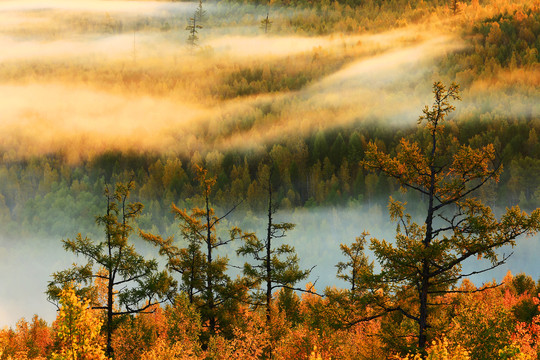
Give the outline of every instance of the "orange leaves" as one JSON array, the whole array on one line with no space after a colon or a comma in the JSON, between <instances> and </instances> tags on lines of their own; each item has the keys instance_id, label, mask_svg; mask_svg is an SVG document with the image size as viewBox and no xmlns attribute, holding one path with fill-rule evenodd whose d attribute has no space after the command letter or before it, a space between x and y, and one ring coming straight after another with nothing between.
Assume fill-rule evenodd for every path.
<instances>
[{"instance_id":1,"label":"orange leaves","mask_svg":"<svg viewBox=\"0 0 540 360\"><path fill-rule=\"evenodd\" d=\"M208 170L198 165L195 165L197 174L197 181L198 179L200 185L204 192L204 196L209 196L216 182L217 178L215 177L207 178L208 174Z\"/></svg>"},{"instance_id":2,"label":"orange leaves","mask_svg":"<svg viewBox=\"0 0 540 360\"><path fill-rule=\"evenodd\" d=\"M488 145L478 149L473 149L469 146L462 146L454 156L453 161L448 173L449 175L454 174L461 176L462 180L467 180L471 178L480 178L492 173L492 169L490 167L491 163L495 160L495 152L493 144L488 144ZM499 169L494 175L499 175L502 169Z\"/></svg>"},{"instance_id":3,"label":"orange leaves","mask_svg":"<svg viewBox=\"0 0 540 360\"><path fill-rule=\"evenodd\" d=\"M389 199L388 209L390 217L392 221L396 221L401 220L404 216L404 212L406 203L403 203L399 201L395 201L391 195Z\"/></svg>"},{"instance_id":4,"label":"orange leaves","mask_svg":"<svg viewBox=\"0 0 540 360\"><path fill-rule=\"evenodd\" d=\"M365 155L365 159L361 164L368 169L380 171L398 181L400 185L414 189L427 195L432 194L438 197L440 201L457 201L469 188L469 183L476 180L482 183L490 178L498 179L501 169L494 170L491 165L495 158L495 152L492 144L479 149L473 149L467 146L462 146L455 154L449 153L443 144L442 123L450 112L454 110L454 106L450 105L450 100L459 100L459 86L453 83L448 89L438 81L433 85L435 101L431 108L427 107L423 110L424 115L420 116L419 123L426 121L426 127L430 133L429 142L424 149L418 142L411 142L406 139L401 139L397 155L393 157L379 150L373 141L368 144Z\"/></svg>"},{"instance_id":5,"label":"orange leaves","mask_svg":"<svg viewBox=\"0 0 540 360\"><path fill-rule=\"evenodd\" d=\"M15 330L7 329L0 329L0 359L45 359L49 353L49 349L52 345L52 331L43 320L39 319L37 315L33 316L31 324L24 319L18 320Z\"/></svg>"},{"instance_id":6,"label":"orange leaves","mask_svg":"<svg viewBox=\"0 0 540 360\"><path fill-rule=\"evenodd\" d=\"M508 232L518 232L523 231L520 229L527 228L527 235L532 235L540 231L540 208L535 209L529 216L516 205L509 209L507 211L504 215L501 220L501 224L503 228Z\"/></svg>"},{"instance_id":7,"label":"orange leaves","mask_svg":"<svg viewBox=\"0 0 540 360\"><path fill-rule=\"evenodd\" d=\"M495 22L491 24L491 28L486 40L487 43L495 45L500 43L499 42L501 41L503 34L498 22Z\"/></svg>"},{"instance_id":8,"label":"orange leaves","mask_svg":"<svg viewBox=\"0 0 540 360\"><path fill-rule=\"evenodd\" d=\"M184 297L177 297L174 306L168 306L164 309L157 305L152 308L152 314L140 314L125 320L114 333L113 340L115 359L120 360L137 360L141 359L148 360L195 360L204 358L198 339L200 332L200 325L199 316L195 312L193 308Z\"/></svg>"},{"instance_id":9,"label":"orange leaves","mask_svg":"<svg viewBox=\"0 0 540 360\"><path fill-rule=\"evenodd\" d=\"M483 183L490 179L498 181L502 170L502 166L495 168L494 164L495 158L495 151L492 143L479 149L474 149L469 146L463 146L452 156L448 167L435 165L434 160L430 160L430 155L422 151L418 143L409 141L401 138L399 151L396 157L392 157L380 151L374 143L370 142L366 151L366 158L361 164L368 169L381 171L388 176L398 180L400 185L418 190L428 195L432 179L434 183L433 193L443 201L453 201L458 199L473 187Z\"/></svg>"},{"instance_id":10,"label":"orange leaves","mask_svg":"<svg viewBox=\"0 0 540 360\"><path fill-rule=\"evenodd\" d=\"M210 341L207 358L219 360L255 360L263 358L264 351L270 346L270 336L265 326L264 320L254 312L245 312L245 325L242 327L235 327L233 330L233 339L227 340L218 335L212 338Z\"/></svg>"},{"instance_id":11,"label":"orange leaves","mask_svg":"<svg viewBox=\"0 0 540 360\"><path fill-rule=\"evenodd\" d=\"M449 101L460 99L458 85L452 84L448 89L438 81L433 85L434 103L431 108L426 106L419 121L420 125L426 120L425 129L418 132L420 140L416 142L402 139L394 157L380 151L373 142L368 145L362 164L368 169L379 171L398 181L401 186L414 190L423 198L427 206L425 222L419 225L411 221L411 217L405 214L403 204L390 198L389 212L392 220L399 222L394 244L372 239L371 246L381 265L381 278L399 291L414 288L417 292L418 315L407 316L418 323L418 346L423 349L427 344L428 330L435 321L429 317L435 310L435 305L429 305L435 295L447 292L461 277L461 263L474 256L489 260L495 268L507 259L499 260L496 250L505 244L514 245L516 237L526 232L538 231L540 223L540 209L530 217L516 209L509 209L498 222L490 208L473 197L474 193L490 180L498 180L502 169L495 161L496 157L494 145L489 145L474 149L469 146L458 146L457 140L450 135L443 134L443 127L446 117L454 108ZM485 326L485 332L490 333L490 326Z\"/></svg>"},{"instance_id":12,"label":"orange leaves","mask_svg":"<svg viewBox=\"0 0 540 360\"><path fill-rule=\"evenodd\" d=\"M418 123L421 124L424 120L427 122L426 126L433 137L440 133L443 129L442 123L445 119L447 115L456 108L450 104L449 100L461 100L459 86L459 85L453 82L448 89L440 82L435 82L433 85L433 92L435 101L431 108L431 110L427 105L423 110L423 114L419 119Z\"/></svg>"},{"instance_id":13,"label":"orange leaves","mask_svg":"<svg viewBox=\"0 0 540 360\"><path fill-rule=\"evenodd\" d=\"M429 167L429 163L425 155L423 155L417 143L411 143L405 139L401 139L400 144L400 150L397 157L393 158L378 149L376 144L372 142L368 144L365 155L365 160L361 162L364 167L373 170L378 170L393 178L397 179L402 185L425 188L429 185L429 178L430 172Z\"/></svg>"},{"instance_id":14,"label":"orange leaves","mask_svg":"<svg viewBox=\"0 0 540 360\"><path fill-rule=\"evenodd\" d=\"M172 211L175 215L176 218L180 220L179 225L182 231L183 236L188 239L195 239L202 242L206 240L208 229L208 219L211 219L211 224L215 225L218 221L214 214L214 209L209 207L208 211L196 207L191 210L191 214L185 209L180 209L174 204L172 204Z\"/></svg>"}]
</instances>

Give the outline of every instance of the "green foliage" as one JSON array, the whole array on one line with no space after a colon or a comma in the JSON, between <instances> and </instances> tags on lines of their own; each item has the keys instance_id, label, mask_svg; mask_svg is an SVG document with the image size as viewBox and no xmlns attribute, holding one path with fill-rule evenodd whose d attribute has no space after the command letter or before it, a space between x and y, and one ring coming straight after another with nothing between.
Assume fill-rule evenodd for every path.
<instances>
[{"instance_id":1,"label":"green foliage","mask_svg":"<svg viewBox=\"0 0 540 360\"><path fill-rule=\"evenodd\" d=\"M132 181L126 184L118 183L113 191L105 188L105 196L107 204L106 213L96 218L96 222L105 228L105 239L99 242L95 242L79 233L75 239L63 240L65 250L84 257L88 261L86 265L80 265L74 264L72 268L54 273L53 279L48 285L47 294L50 299L55 300L61 298L62 291L67 288L76 287L78 296L83 296L92 300L92 308L105 310L106 315L107 343L107 353L112 354L111 338L114 327L113 318L121 315L142 312L159 302L170 297L171 293L175 286L175 281L164 271L159 273L157 261L144 259L128 241L131 234L134 230L131 225L132 220L140 215L144 205L138 202L132 203L128 201L130 193L134 185ZM105 300L99 298L99 287L94 286L95 281L101 282L105 288L100 290L104 293Z\"/></svg>"},{"instance_id":2,"label":"green foliage","mask_svg":"<svg viewBox=\"0 0 540 360\"><path fill-rule=\"evenodd\" d=\"M294 289L295 284L307 277L312 270L300 270L299 259L293 247L287 244L276 246L275 242L285 236L287 231L292 230L295 225L291 223L276 223L273 217L276 211L275 205L273 203L272 180L273 168L265 166L268 170L266 179L268 198L266 235L262 240L254 234L247 234L243 238L244 243L236 251L238 255L247 256L254 258L254 263L248 262L244 263L243 272L254 291L252 303L256 307L263 304L266 309L266 325L269 329L273 328L272 311L273 294L276 289ZM272 346L268 350L268 356L272 358Z\"/></svg>"},{"instance_id":3,"label":"green foliage","mask_svg":"<svg viewBox=\"0 0 540 360\"><path fill-rule=\"evenodd\" d=\"M505 87L509 84L523 88L533 89L539 78L535 74L535 69L540 61L540 43L538 39L540 32L540 12L537 7L528 4L528 6L521 6L517 5L511 9L498 12L493 16L475 22L465 29L468 47L461 51L450 55L442 61L442 68L446 70L467 88L480 79L489 79L490 83L494 81L493 85Z\"/></svg>"},{"instance_id":4,"label":"green foliage","mask_svg":"<svg viewBox=\"0 0 540 360\"><path fill-rule=\"evenodd\" d=\"M484 20L473 28L473 33L481 35L479 39L478 45L482 46L483 52L477 52L478 56L488 56L495 59L500 66L513 68L523 66L532 65L540 61L539 50L540 52L540 44L537 40L540 33L540 12L528 9L525 11L518 10L512 13L500 14L494 17Z\"/></svg>"},{"instance_id":5,"label":"green foliage","mask_svg":"<svg viewBox=\"0 0 540 360\"><path fill-rule=\"evenodd\" d=\"M204 27L198 23L198 18L195 14L194 16L190 18L187 27L186 25L186 30L187 30L189 34L187 40L188 45L192 46L190 47L195 47L199 45L199 40L198 31Z\"/></svg>"},{"instance_id":6,"label":"green foliage","mask_svg":"<svg viewBox=\"0 0 540 360\"><path fill-rule=\"evenodd\" d=\"M300 323L302 319L300 309L300 298L295 292L295 291L289 288L283 288L278 292L277 301L277 306L280 312L284 313L286 318L290 323L293 326Z\"/></svg>"},{"instance_id":7,"label":"green foliage","mask_svg":"<svg viewBox=\"0 0 540 360\"><path fill-rule=\"evenodd\" d=\"M350 297L352 301L354 301L364 295L370 288L370 282L373 277L374 266L373 262L370 263L368 258L363 251L367 240L366 238L369 234L365 231L361 236L356 238L354 242L349 246L342 244L340 244L341 251L348 261L344 262L340 262L336 265L337 269L337 277L345 281L350 287Z\"/></svg>"},{"instance_id":8,"label":"green foliage","mask_svg":"<svg viewBox=\"0 0 540 360\"><path fill-rule=\"evenodd\" d=\"M95 237L101 233L92 218L102 206L102 190L108 181L122 181L133 170L139 187L131 195L146 204L145 213L134 221L147 232L175 233L174 214L169 210L172 202L180 207L189 206L196 193L195 173L189 166L190 160L174 156L157 157L151 154L105 153L88 162L72 165L61 157L36 159L26 162L0 161L0 191L4 205L2 234L14 236L33 234L62 237L79 232ZM276 170L274 174L275 202L280 203L287 198L294 209L308 205L344 205L351 199L362 198L368 206L375 205L381 194L393 194L397 198L406 200L410 195L397 195L395 183L384 180L376 174L368 174L358 167L358 161L363 159L365 147L370 140L393 153L399 143L398 136L403 135L412 140L420 138L421 132L411 129L398 133L382 125L376 130L373 124L365 123L355 131L326 132L322 143L322 133L317 132L310 137L287 140L275 146L284 154L275 158ZM490 185L490 192L480 192L478 196L497 208L506 206L509 200L530 211L537 207L540 201L538 181L540 174L540 152L535 151L540 129L534 119L490 119L473 117L469 120L450 120L446 131L461 144L476 144L496 143L497 151L503 154L503 171L498 183ZM245 197L244 208L255 210L264 209L264 194L259 180L263 174L258 165L262 153L222 152L224 160L214 169L219 178L216 184L214 200L217 208L225 208L232 199ZM342 154L341 166L332 166L334 159L323 168L324 158L332 152L337 160L337 154ZM54 181L43 175L48 171L56 176ZM337 151L342 148L340 134L347 152ZM274 146L269 146L265 151L270 153Z\"/></svg>"},{"instance_id":9,"label":"green foliage","mask_svg":"<svg viewBox=\"0 0 540 360\"><path fill-rule=\"evenodd\" d=\"M263 19L261 21L260 27L264 32L266 34L270 31L272 23L272 22L269 18L269 14L267 11L266 17Z\"/></svg>"},{"instance_id":10,"label":"green foliage","mask_svg":"<svg viewBox=\"0 0 540 360\"><path fill-rule=\"evenodd\" d=\"M165 238L141 231L141 237L159 247L161 255L166 256L169 269L181 274L182 278L181 288L187 296L190 303L200 308L201 318L208 331L204 334L205 342L219 331L228 334L231 330L230 324L234 322L234 316L240 302L245 296L245 288L243 279L232 280L227 273L228 267L228 258L217 254L217 250L233 241L248 236L235 226L229 232L230 238L225 240L218 236L218 227L222 220L234 210L238 204L231 209L222 217L218 217L210 204L212 192L217 181L215 177L210 177L207 170L196 165L198 187L202 197L202 208L196 207L189 212L172 205L173 212L178 220L182 236L188 244L188 248L181 248L174 244L174 237Z\"/></svg>"},{"instance_id":11,"label":"green foliage","mask_svg":"<svg viewBox=\"0 0 540 360\"><path fill-rule=\"evenodd\" d=\"M445 136L446 116L455 109L450 100L459 99L459 87L454 84L447 88L440 83L433 85L434 103L431 108L426 106L419 120L420 125L425 122L425 141L411 143L404 138L395 157L381 151L374 142L368 145L364 166L373 171L379 171L397 180L401 186L427 198L428 206L424 225L412 221L412 216L404 212L406 205L390 197L389 210L391 219L397 223L395 243L373 239L370 246L381 265L380 283L387 285L398 306L376 303L384 312L398 311L418 324L418 345L422 350L427 344L427 333L434 318L432 312L437 305L434 297L452 290L452 286L464 276L461 272L461 263L472 257L485 258L493 264L480 271L486 271L505 262L505 258L499 259L496 249L506 245L515 245L515 239L522 234L534 233L540 230L540 208L528 215L517 207L508 208L498 221L490 208L474 197L474 193L490 180L498 180L500 168L495 161L495 154L492 143L474 150L469 146L457 146L455 139Z\"/></svg>"}]
</instances>

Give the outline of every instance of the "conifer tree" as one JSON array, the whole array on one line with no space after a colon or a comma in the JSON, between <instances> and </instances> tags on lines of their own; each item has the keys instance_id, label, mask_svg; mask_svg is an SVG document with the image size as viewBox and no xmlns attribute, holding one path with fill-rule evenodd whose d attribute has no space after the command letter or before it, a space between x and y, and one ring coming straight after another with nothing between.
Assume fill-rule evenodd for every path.
<instances>
[{"instance_id":1,"label":"conifer tree","mask_svg":"<svg viewBox=\"0 0 540 360\"><path fill-rule=\"evenodd\" d=\"M189 18L189 22L187 26L186 25L186 30L188 30L189 34L187 40L188 43L192 48L197 46L198 44L199 37L198 36L198 29L202 29L202 25L197 24L196 16Z\"/></svg>"},{"instance_id":2,"label":"conifer tree","mask_svg":"<svg viewBox=\"0 0 540 360\"><path fill-rule=\"evenodd\" d=\"M266 34L270 31L272 24L272 22L269 18L269 12L267 11L266 17L261 20L260 28L265 31L263 32Z\"/></svg>"},{"instance_id":3,"label":"conifer tree","mask_svg":"<svg viewBox=\"0 0 540 360\"><path fill-rule=\"evenodd\" d=\"M474 197L474 193L489 181L497 181L503 167L497 162L494 145L490 144L474 149L467 145L459 145L456 139L445 134L444 129L448 114L454 110L451 100L459 99L459 87L453 83L448 89L439 82L433 85L434 103L431 108L426 106L419 121L422 127L420 134L423 141L412 142L403 138L395 156L391 156L378 149L373 142L369 143L363 165L370 170L380 172L394 179L404 188L415 192L427 202L424 224L417 224L405 210L406 204L390 198L389 211L391 219L397 222L396 238L394 243L372 238L370 247L381 265L381 273L373 276L372 289L384 289L386 296L375 298L374 305L380 312L364 318L368 319L383 315L388 312L398 311L418 325L416 334L419 348L424 349L427 343L431 320L430 315L437 305L433 298L455 290L454 285L464 277L487 271L504 263L509 256L499 256L496 250L506 245L515 245L516 238L521 234L532 233L540 230L540 208L528 215L516 206L509 209L497 220L492 209ZM492 264L468 273L461 272L461 263L474 257L487 259Z\"/></svg>"},{"instance_id":4,"label":"conifer tree","mask_svg":"<svg viewBox=\"0 0 540 360\"><path fill-rule=\"evenodd\" d=\"M194 16L196 19L198 24L199 24L202 26L207 19L207 13L205 9L204 11L202 0L199 0L198 6L195 12Z\"/></svg>"},{"instance_id":5,"label":"conifer tree","mask_svg":"<svg viewBox=\"0 0 540 360\"><path fill-rule=\"evenodd\" d=\"M95 289L93 285L94 280L99 280L106 288L106 300L102 303L94 302L91 309L104 310L106 318L105 324L107 337L107 355L112 356L111 336L115 326L114 319L122 315L145 312L153 306L170 298L176 285L173 279L164 271L158 273L158 263L154 260L147 260L137 253L133 245L129 243L129 237L133 231L131 224L140 214L143 208L142 204L138 202L130 203L128 199L135 184L131 181L126 184L118 183L113 192L106 188L105 193L107 205L105 214L97 217L96 222L105 227L105 239L97 243L79 233L74 240L68 239L63 241L65 250L85 257L88 261L86 265L75 265L70 269L52 274L54 280L49 283L47 292L50 299L55 300L59 299L62 289L71 286L78 286L77 295L83 297L96 298Z\"/></svg>"},{"instance_id":6,"label":"conifer tree","mask_svg":"<svg viewBox=\"0 0 540 360\"><path fill-rule=\"evenodd\" d=\"M237 250L237 254L245 256L252 256L256 262L252 264L248 262L244 265L244 274L253 281L254 285L258 286L264 283L263 290L255 295L256 304L261 303L265 305L266 309L267 325L270 326L271 322L271 310L272 294L276 289L285 288L292 288L297 282L307 278L311 270L301 270L299 267L299 259L293 247L287 244L282 244L275 248L275 241L284 237L287 231L292 230L295 225L291 223L275 223L273 218L277 208L273 202L272 179L272 171L270 168L268 176L267 188L268 194L267 221L266 235L262 240L253 234L244 237L244 244Z\"/></svg>"},{"instance_id":7,"label":"conifer tree","mask_svg":"<svg viewBox=\"0 0 540 360\"><path fill-rule=\"evenodd\" d=\"M207 14L202 5L202 0L199 0L198 6L194 13L193 17L190 18L186 29L189 33L187 41L192 48L198 46L199 37L197 31L203 28L203 22L207 19Z\"/></svg>"},{"instance_id":8,"label":"conifer tree","mask_svg":"<svg viewBox=\"0 0 540 360\"><path fill-rule=\"evenodd\" d=\"M197 179L202 192L204 204L203 208L195 208L190 211L180 209L173 204L172 208L176 218L180 221L179 225L184 239L188 242L188 248L180 248L174 244L174 239L170 237L164 240L162 237L140 231L142 237L160 248L160 254L167 256L169 269L181 274L182 280L181 290L186 292L190 302L196 305L201 311L201 319L209 331L209 335L214 335L218 329L223 329L223 320L226 316L224 308L228 305L236 306L245 293L245 286L241 279L233 281L227 274L228 266L228 258L216 254L217 250L233 241L250 235L243 233L237 226L230 229L228 239L223 239L217 236L218 224L236 209L238 203L232 207L222 217L217 217L214 210L210 205L210 199L217 178L208 176L207 170L197 166Z\"/></svg>"},{"instance_id":9,"label":"conifer tree","mask_svg":"<svg viewBox=\"0 0 540 360\"><path fill-rule=\"evenodd\" d=\"M243 271L245 276L250 279L253 287L258 288L263 284L263 290L255 291L253 305L265 305L266 317L266 327L270 331L272 323L272 295L275 290L284 288L292 291L297 282L307 278L311 270L300 270L299 265L299 259L293 247L287 244L282 244L276 248L275 241L286 236L286 232L293 229L295 225L291 223L274 223L274 215L277 209L273 201L272 181L273 167L264 167L268 169L267 180L268 201L267 214L267 225L265 238L261 240L254 234L247 234L244 238L244 243L237 251L237 255L251 256L256 260L254 264L246 262ZM270 343L267 354L268 358L272 358L272 345Z\"/></svg>"},{"instance_id":10,"label":"conifer tree","mask_svg":"<svg viewBox=\"0 0 540 360\"><path fill-rule=\"evenodd\" d=\"M369 262L368 258L364 253L364 249L366 242L366 238L369 234L365 231L361 236L356 238L354 242L350 246L343 244L339 245L344 256L346 256L347 260L346 262L339 262L336 266L338 270L337 273L337 277L347 282L350 286L349 292L351 300L354 300L364 295L370 280L373 275L373 262Z\"/></svg>"}]
</instances>

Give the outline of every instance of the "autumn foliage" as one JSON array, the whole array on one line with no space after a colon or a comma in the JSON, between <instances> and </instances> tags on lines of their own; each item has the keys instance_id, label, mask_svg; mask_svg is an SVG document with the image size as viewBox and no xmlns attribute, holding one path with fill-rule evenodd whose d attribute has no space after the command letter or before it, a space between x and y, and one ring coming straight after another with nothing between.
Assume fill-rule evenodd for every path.
<instances>
[{"instance_id":1,"label":"autumn foliage","mask_svg":"<svg viewBox=\"0 0 540 360\"><path fill-rule=\"evenodd\" d=\"M424 354L392 348L382 332L387 325L380 319L344 328L336 328L324 312L329 300L310 293L294 297L297 307L286 306L285 297L275 294L276 302L273 306L272 329L267 328L265 309L255 310L243 307L242 318L234 328L232 338L217 333L211 338L207 347L203 349L199 337L202 329L198 312L185 297L177 299L174 305L155 306L151 314L137 314L130 317L117 328L113 337L115 359L164 359L200 360L205 359L264 359L264 350L270 342L274 345L273 359L373 359L418 360L499 359L532 360L539 355L540 319L538 284L525 274L513 275L509 273L501 286L484 285L485 291L480 291L469 281L464 281L458 289L466 292L449 294L439 299L448 305L439 313L444 332L431 341ZM87 301L79 299L72 290L64 290L62 296L62 305L52 327L35 317L30 324L21 319L16 328L0 330L0 359L104 359L104 337L99 330L102 323L99 313L89 309ZM407 321L403 317L390 326L400 327ZM410 338L411 346L416 340ZM527 308L524 304L535 305Z\"/></svg>"},{"instance_id":2,"label":"autumn foliage","mask_svg":"<svg viewBox=\"0 0 540 360\"><path fill-rule=\"evenodd\" d=\"M101 335L102 320L98 318L98 313L93 312L90 306L90 300L80 300L73 289L67 289L61 291L60 298L60 302L61 306L56 321L53 326L55 333L55 339L57 350L54 351L51 358L55 360L102 360L106 359L104 348L104 340Z\"/></svg>"},{"instance_id":3,"label":"autumn foliage","mask_svg":"<svg viewBox=\"0 0 540 360\"><path fill-rule=\"evenodd\" d=\"M504 245L515 246L518 235L534 233L540 228L540 209L527 214L517 206L507 209L498 220L491 208L473 195L489 181L498 181L502 170L492 144L474 148L445 133L447 115L455 109L450 101L459 99L459 86L433 85L435 103L424 109L417 140L402 139L395 155L386 153L372 142L367 145L363 167L383 173L405 188L423 196L427 203L426 223L417 224L405 210L406 203L390 198L388 209L396 228L395 241L371 239L370 246L380 266L380 273L365 252L368 234L365 230L351 245L341 244L343 260L337 262L336 276L349 284L345 289L330 287L320 293L311 282L302 289L295 284L305 279L310 272L300 270L294 249L286 243L274 248L271 242L294 228L293 224L273 222L272 171L267 168L268 216L266 241L233 225L224 238L216 228L237 205L219 218L210 204L217 178L208 175L208 170L197 166L201 208L196 207L189 212L171 205L187 248L178 247L172 239L139 231L142 237L159 248L169 270L179 274L180 286L165 271L157 274L157 260L147 261L126 243L133 229L126 220L142 211L142 203L127 203L130 187L119 185L114 197L107 197L107 214L97 219L106 226L107 244L93 245L88 238L64 242L67 248L74 248L90 259L89 265L54 274L55 281L48 286L60 303L56 320L51 327L35 316L30 324L22 319L14 329L0 331L0 359L101 360L109 357L120 360L157 359L209 360L242 359L310 360L343 359L450 360L535 359L539 356L540 326L540 285L525 274L507 275L502 283L492 282L477 288L467 277L502 265L507 258L495 251ZM240 254L254 256L254 265L247 264L234 281L229 275L229 258L215 252L218 247L228 247L241 240ZM492 264L471 273L461 272L461 262L475 258L485 258ZM109 279L116 272L126 277L122 280ZM93 259L103 267L92 271ZM126 287L133 280L139 287ZM264 282L267 290L259 297ZM162 291L162 279L166 284L166 292Z\"/></svg>"}]
</instances>

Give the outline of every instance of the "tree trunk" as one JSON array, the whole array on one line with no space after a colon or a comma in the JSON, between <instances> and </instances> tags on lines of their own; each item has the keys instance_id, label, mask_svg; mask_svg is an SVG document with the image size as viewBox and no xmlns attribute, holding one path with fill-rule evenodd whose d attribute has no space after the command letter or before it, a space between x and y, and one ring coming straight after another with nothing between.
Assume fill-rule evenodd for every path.
<instances>
[{"instance_id":1,"label":"tree trunk","mask_svg":"<svg viewBox=\"0 0 540 360\"><path fill-rule=\"evenodd\" d=\"M188 291L189 299L189 303L192 304L193 304L194 298L194 294L195 270L195 258L196 257L192 256L192 260L191 267L190 272L191 270L190 278L190 282Z\"/></svg>"},{"instance_id":2,"label":"tree trunk","mask_svg":"<svg viewBox=\"0 0 540 360\"><path fill-rule=\"evenodd\" d=\"M425 349L427 342L427 335L426 331L428 327L428 295L430 275L429 272L429 261L425 256L422 262L421 282L419 292L419 298L420 302L418 327L419 325L418 345L421 350ZM429 169L430 173L430 180L428 200L428 209L425 223L426 225L426 233L423 242L425 252L430 247L433 236L433 224L435 191L436 179L436 172L434 162L437 145L437 140L436 135L438 119L434 122L434 127L432 131L432 142L431 157Z\"/></svg>"},{"instance_id":3,"label":"tree trunk","mask_svg":"<svg viewBox=\"0 0 540 360\"><path fill-rule=\"evenodd\" d=\"M266 280L267 284L266 295L266 320L267 330L270 331L271 325L271 311L272 293L271 260L271 250L272 228L272 189L271 182L272 170L270 170L268 181L268 193L269 197L268 206L268 226L267 230L266 253ZM272 359L272 345L270 343L268 353L268 359Z\"/></svg>"},{"instance_id":4,"label":"tree trunk","mask_svg":"<svg viewBox=\"0 0 540 360\"><path fill-rule=\"evenodd\" d=\"M424 349L427 343L427 336L426 332L428 325L427 321L428 313L428 295L430 275L429 272L429 264L428 259L424 258L422 261L422 265L421 282L419 292L420 307L419 310L419 319L418 323L419 327L418 342L419 349ZM433 199L434 197L432 191L434 188L434 175L433 173L429 199L428 214L426 220L426 234L424 240L424 245L425 249L429 248L432 240L433 230Z\"/></svg>"},{"instance_id":5,"label":"tree trunk","mask_svg":"<svg viewBox=\"0 0 540 360\"><path fill-rule=\"evenodd\" d=\"M419 295L420 297L419 322L418 321L419 328L418 341L418 345L420 349L425 349L427 342L427 336L426 332L428 324L427 323L427 315L428 311L427 306L428 295L429 277L429 266L427 260L422 261L422 277L420 293Z\"/></svg>"},{"instance_id":6,"label":"tree trunk","mask_svg":"<svg viewBox=\"0 0 540 360\"><path fill-rule=\"evenodd\" d=\"M268 187L269 196L268 209L268 225L267 229L266 252L266 281L267 285L266 294L266 311L267 327L269 327L271 322L271 304L272 296L271 289L272 291L271 266L271 248L272 226L272 200L271 175L269 176Z\"/></svg>"},{"instance_id":7,"label":"tree trunk","mask_svg":"<svg viewBox=\"0 0 540 360\"><path fill-rule=\"evenodd\" d=\"M215 334L216 324L216 320L214 312L215 309L213 287L212 260L212 254L213 246L212 248L211 228L211 224L209 203L209 199L207 189L205 195L206 209L207 231L207 240L206 238L207 247L207 298L209 314L209 325L211 334Z\"/></svg>"},{"instance_id":8,"label":"tree trunk","mask_svg":"<svg viewBox=\"0 0 540 360\"><path fill-rule=\"evenodd\" d=\"M113 281L109 275L108 293L107 300L107 345L106 354L109 358L113 356L112 340L113 324L113 304L114 300L113 295Z\"/></svg>"},{"instance_id":9,"label":"tree trunk","mask_svg":"<svg viewBox=\"0 0 540 360\"><path fill-rule=\"evenodd\" d=\"M110 267L107 269L108 273L107 296L107 324L106 328L107 334L107 343L106 354L109 358L113 356L112 341L113 323L113 319L114 285L114 274L112 266L112 263L110 263ZM107 218L106 229L106 233L108 249L109 260L112 259L112 248L110 222L110 198L111 197L107 196L107 209L106 214Z\"/></svg>"}]
</instances>

